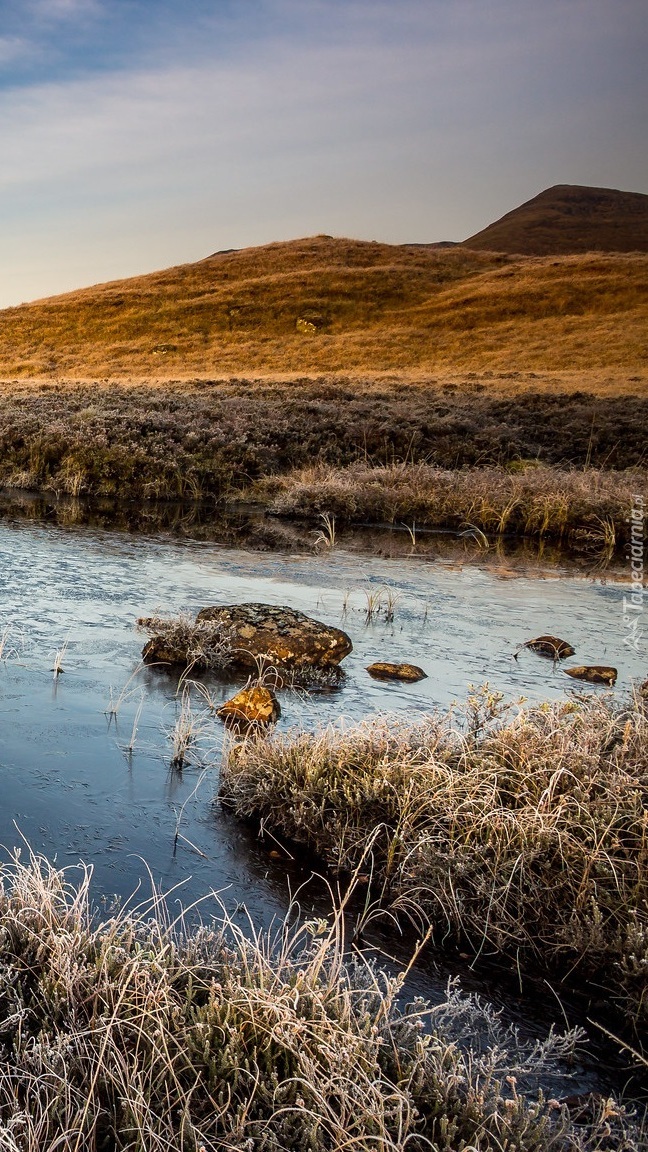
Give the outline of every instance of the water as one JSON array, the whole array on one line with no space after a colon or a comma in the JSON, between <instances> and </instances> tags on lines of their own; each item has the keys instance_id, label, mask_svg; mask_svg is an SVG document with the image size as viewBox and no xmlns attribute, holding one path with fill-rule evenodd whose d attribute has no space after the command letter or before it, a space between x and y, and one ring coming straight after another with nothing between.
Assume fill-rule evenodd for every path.
<instances>
[{"instance_id":1,"label":"water","mask_svg":"<svg viewBox=\"0 0 648 1152\"><path fill-rule=\"evenodd\" d=\"M602 691L570 680L559 667L525 649L513 658L523 641L547 631L570 641L577 651L573 662L614 664L620 670L616 693L624 693L647 672L639 655L623 644L622 584L556 572L533 578L508 571L419 559L372 558L336 550L322 555L257 554L206 543L0 520L0 636L8 626L0 672L0 842L8 852L17 846L45 854L60 865L92 864L95 900L148 896L152 883L167 893L171 913L198 900L206 917L223 907L235 918L262 926L284 916L292 892L310 875L309 861L291 860L215 805L222 735L218 720L205 729L196 756L180 771L172 768L168 734L178 714L177 679L158 670L138 667L145 636L135 630L137 616L197 610L205 605L252 601L287 604L349 631L355 650L344 662L347 676L338 692L281 693L281 729L355 721L383 712L409 717L464 698L469 686L486 682L512 700L562 699L571 691ZM372 681L364 668L374 660L405 660L421 665L429 676L415 685ZM438 997L449 968L436 972L429 962L417 971L418 990ZM321 883L313 882L300 897L304 908L322 909L326 902ZM225 700L241 683L206 681L214 700ZM513 1012L528 1025L534 1014L523 998ZM116 717L108 715L109 705L129 685ZM54 679L56 652L62 650L62 674ZM140 704L141 711L132 753L128 748ZM382 938L386 951L397 951L399 943ZM366 617L377 596L379 608L373 620ZM466 971L473 988L485 984Z\"/></svg>"}]
</instances>

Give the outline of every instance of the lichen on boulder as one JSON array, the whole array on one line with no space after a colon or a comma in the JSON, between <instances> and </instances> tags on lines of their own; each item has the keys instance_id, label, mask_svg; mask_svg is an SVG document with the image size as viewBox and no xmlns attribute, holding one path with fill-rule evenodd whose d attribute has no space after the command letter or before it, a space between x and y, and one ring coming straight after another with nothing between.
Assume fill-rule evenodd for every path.
<instances>
[{"instance_id":1,"label":"lichen on boulder","mask_svg":"<svg viewBox=\"0 0 648 1152\"><path fill-rule=\"evenodd\" d=\"M257 671L260 662L282 669L329 668L338 665L342 659L352 651L352 643L348 635L340 629L329 626L289 607L253 603L204 608L198 614L195 622L199 625L210 624L218 627L230 644L232 665L251 671Z\"/></svg>"}]
</instances>

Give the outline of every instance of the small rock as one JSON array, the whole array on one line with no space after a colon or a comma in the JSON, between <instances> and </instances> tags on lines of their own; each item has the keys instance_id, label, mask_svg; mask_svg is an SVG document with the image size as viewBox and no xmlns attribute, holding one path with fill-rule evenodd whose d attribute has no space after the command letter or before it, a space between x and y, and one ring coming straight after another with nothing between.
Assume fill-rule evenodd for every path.
<instances>
[{"instance_id":1,"label":"small rock","mask_svg":"<svg viewBox=\"0 0 648 1152\"><path fill-rule=\"evenodd\" d=\"M318 330L316 324L305 318L301 317L296 320L296 331L302 334L315 334Z\"/></svg>"},{"instance_id":2,"label":"small rock","mask_svg":"<svg viewBox=\"0 0 648 1152\"><path fill-rule=\"evenodd\" d=\"M639 689L639 695L644 698L648 700L648 677L641 685Z\"/></svg>"},{"instance_id":3,"label":"small rock","mask_svg":"<svg viewBox=\"0 0 648 1152\"><path fill-rule=\"evenodd\" d=\"M254 724L266 726L277 721L281 713L279 703L274 693L269 689L259 686L254 686L242 690L220 707L217 715L226 723L247 727Z\"/></svg>"},{"instance_id":4,"label":"small rock","mask_svg":"<svg viewBox=\"0 0 648 1152\"><path fill-rule=\"evenodd\" d=\"M554 660L559 659L563 659L573 655L575 650L569 643L557 637L550 635L543 635L525 643L523 647L529 648L539 654L547 656Z\"/></svg>"},{"instance_id":5,"label":"small rock","mask_svg":"<svg viewBox=\"0 0 648 1152\"><path fill-rule=\"evenodd\" d=\"M610 666L596 665L590 666L579 666L563 669L568 676L590 682L588 683L613 685L616 681L618 673L616 668Z\"/></svg>"},{"instance_id":6,"label":"small rock","mask_svg":"<svg viewBox=\"0 0 648 1152\"><path fill-rule=\"evenodd\" d=\"M407 663L400 663L378 662L373 664L366 669L372 677L376 679L392 680L398 680L410 682L415 682L427 677L427 675L420 667Z\"/></svg>"}]
</instances>

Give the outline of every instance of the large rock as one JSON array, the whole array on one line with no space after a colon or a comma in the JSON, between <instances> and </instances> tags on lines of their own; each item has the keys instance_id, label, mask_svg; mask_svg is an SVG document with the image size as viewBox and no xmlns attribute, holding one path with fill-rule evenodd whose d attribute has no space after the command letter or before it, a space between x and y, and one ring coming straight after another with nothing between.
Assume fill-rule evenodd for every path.
<instances>
[{"instance_id":1,"label":"large rock","mask_svg":"<svg viewBox=\"0 0 648 1152\"><path fill-rule=\"evenodd\" d=\"M292 608L256 603L203 608L198 614L196 624L209 622L217 626L231 650L231 664L249 671L256 671L260 662L284 669L330 668L335 666L352 651L352 643L348 635L339 629L325 625Z\"/></svg>"}]
</instances>

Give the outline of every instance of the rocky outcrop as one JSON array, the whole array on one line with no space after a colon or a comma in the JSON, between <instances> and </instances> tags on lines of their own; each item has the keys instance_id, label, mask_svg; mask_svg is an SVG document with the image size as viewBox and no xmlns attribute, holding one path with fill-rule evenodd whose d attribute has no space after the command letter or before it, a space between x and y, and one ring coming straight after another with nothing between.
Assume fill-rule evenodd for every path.
<instances>
[{"instance_id":1,"label":"rocky outcrop","mask_svg":"<svg viewBox=\"0 0 648 1152\"><path fill-rule=\"evenodd\" d=\"M569 643L557 637L550 635L543 635L525 643L523 647L528 648L537 653L549 657L554 660L566 658L573 655L575 650Z\"/></svg>"},{"instance_id":2,"label":"rocky outcrop","mask_svg":"<svg viewBox=\"0 0 648 1152\"><path fill-rule=\"evenodd\" d=\"M328 626L294 609L257 603L204 608L193 621L190 617L163 618L158 616L138 619L138 626L152 634L142 653L145 662L151 664L165 664L205 671L240 671L258 673L261 666L269 666L291 673L284 680L298 676L301 681L318 675L335 673L339 662L353 649L349 636L339 629Z\"/></svg>"},{"instance_id":3,"label":"rocky outcrop","mask_svg":"<svg viewBox=\"0 0 648 1152\"><path fill-rule=\"evenodd\" d=\"M420 667L407 663L375 662L366 669L371 676L376 679L415 682L428 677L427 675Z\"/></svg>"},{"instance_id":4,"label":"rocky outcrop","mask_svg":"<svg viewBox=\"0 0 648 1152\"><path fill-rule=\"evenodd\" d=\"M255 725L267 726L277 721L281 714L280 705L274 693L270 689L257 685L243 689L219 708L218 715L226 724L245 728Z\"/></svg>"},{"instance_id":5,"label":"rocky outcrop","mask_svg":"<svg viewBox=\"0 0 648 1152\"><path fill-rule=\"evenodd\" d=\"M564 669L567 675L590 683L613 685L616 681L618 673L616 668L610 666L596 665L590 666L578 666Z\"/></svg>"},{"instance_id":6,"label":"rocky outcrop","mask_svg":"<svg viewBox=\"0 0 648 1152\"><path fill-rule=\"evenodd\" d=\"M257 671L260 662L283 669L328 668L336 666L352 649L352 642L345 632L317 621L294 609L256 603L203 608L198 614L196 624L201 625L208 623L216 627L229 646L231 665L250 671Z\"/></svg>"}]
</instances>

